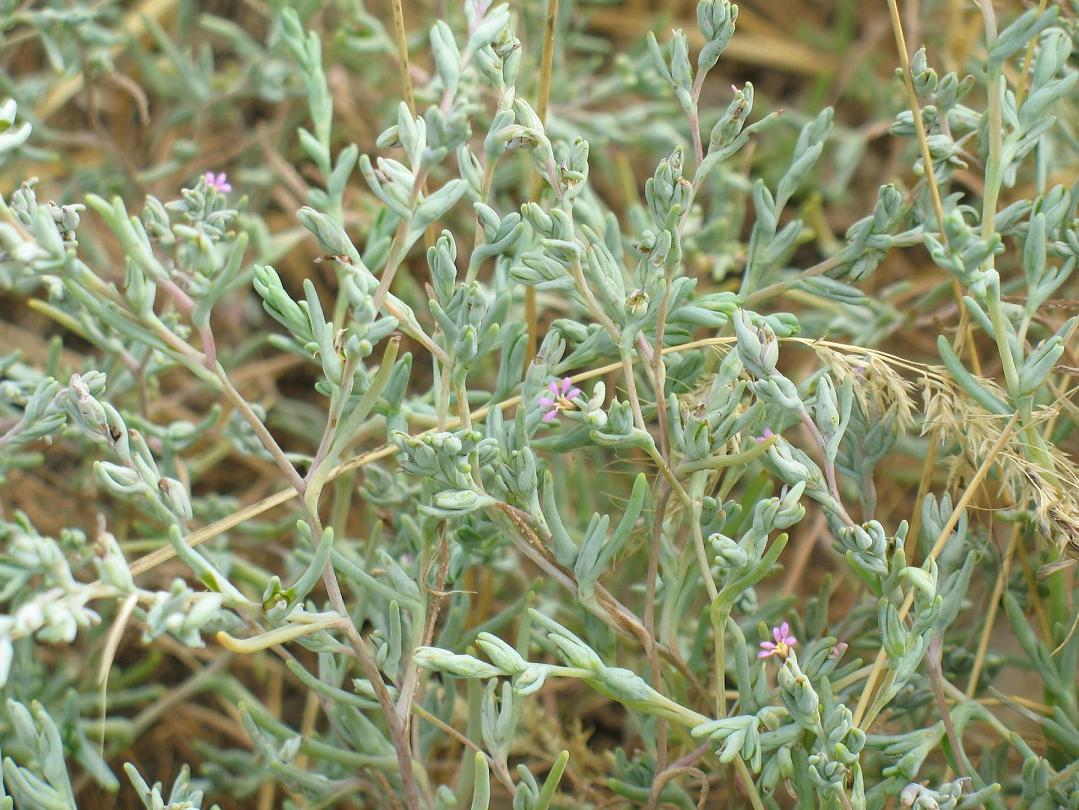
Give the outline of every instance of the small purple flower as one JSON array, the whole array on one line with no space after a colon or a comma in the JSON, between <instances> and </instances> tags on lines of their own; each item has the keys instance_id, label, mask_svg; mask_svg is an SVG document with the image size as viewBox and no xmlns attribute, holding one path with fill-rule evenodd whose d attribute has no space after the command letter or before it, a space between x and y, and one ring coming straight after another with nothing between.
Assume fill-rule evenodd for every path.
<instances>
[{"instance_id":1,"label":"small purple flower","mask_svg":"<svg viewBox=\"0 0 1079 810\"><path fill-rule=\"evenodd\" d=\"M205 173L204 178L206 185L221 193L232 192L232 185L228 182L226 174L222 172L215 175L212 171Z\"/></svg>"},{"instance_id":2,"label":"small purple flower","mask_svg":"<svg viewBox=\"0 0 1079 810\"><path fill-rule=\"evenodd\" d=\"M543 410L543 422L552 422L562 411L572 410L576 407L573 400L582 396L582 392L572 385L572 381L567 377L558 382L553 381L548 384L549 394L539 397L539 403Z\"/></svg>"},{"instance_id":3,"label":"small purple flower","mask_svg":"<svg viewBox=\"0 0 1079 810\"><path fill-rule=\"evenodd\" d=\"M844 655L848 648L848 643L843 641L838 641L832 648L830 654L831 658L839 659Z\"/></svg>"},{"instance_id":4,"label":"small purple flower","mask_svg":"<svg viewBox=\"0 0 1079 810\"><path fill-rule=\"evenodd\" d=\"M766 441L771 438L775 435L770 428L765 427L762 435L758 437L755 437L755 441L760 444Z\"/></svg>"},{"instance_id":5,"label":"small purple flower","mask_svg":"<svg viewBox=\"0 0 1079 810\"><path fill-rule=\"evenodd\" d=\"M774 641L762 641L759 645L761 649L757 658L766 658L776 656L785 660L798 640L790 634L790 628L788 623L784 621L779 625L772 628L772 634Z\"/></svg>"}]
</instances>

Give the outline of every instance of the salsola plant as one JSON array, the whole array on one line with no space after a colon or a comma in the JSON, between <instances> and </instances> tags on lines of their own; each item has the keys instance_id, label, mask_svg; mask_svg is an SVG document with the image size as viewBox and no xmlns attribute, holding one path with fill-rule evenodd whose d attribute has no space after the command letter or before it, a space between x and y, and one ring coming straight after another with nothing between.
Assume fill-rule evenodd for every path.
<instances>
[{"instance_id":1,"label":"salsola plant","mask_svg":"<svg viewBox=\"0 0 1079 810\"><path fill-rule=\"evenodd\" d=\"M592 8L549 0L548 10L467 0L410 42L399 1L385 24L357 3L258 6L265 38L184 2L174 34L154 14L119 17L111 4L2 4L8 49L41 48L62 80L5 65L0 123L0 281L9 334L38 333L31 350L0 356L0 684L1 808L71 808L113 793L128 807L511 807L1079 808L1079 639L1072 567L1079 547L1079 478L1074 467L1076 323L1066 284L1079 258L1074 51L1077 6L951 9L980 32L963 65L940 65L932 47L908 53L900 8L888 3L900 70L874 103L888 105L895 178L839 237L820 206L844 198L870 137L823 110L779 112L749 81L728 89L719 77L740 13L728 0L698 2L695 31L675 30L603 60L582 25ZM68 176L31 177L58 151L80 148L47 120L85 86L92 140L110 143L98 103L119 93L162 139L147 166L113 140L108 171L68 161ZM242 132L238 100L277 122L213 164L187 134L215 118ZM341 81L378 90L369 109L342 104ZM887 268L899 256L924 265L915 288ZM360 153L355 126L386 126ZM401 103L381 103L400 83Z\"/></svg>"}]
</instances>

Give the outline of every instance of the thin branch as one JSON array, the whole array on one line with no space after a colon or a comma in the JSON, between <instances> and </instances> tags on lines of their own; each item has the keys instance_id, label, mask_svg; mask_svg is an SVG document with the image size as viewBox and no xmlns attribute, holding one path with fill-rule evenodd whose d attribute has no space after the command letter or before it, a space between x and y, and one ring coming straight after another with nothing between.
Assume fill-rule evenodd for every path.
<instances>
[{"instance_id":1,"label":"thin branch","mask_svg":"<svg viewBox=\"0 0 1079 810\"><path fill-rule=\"evenodd\" d=\"M963 513L1005 445L1011 438L1018 420L1018 413L1015 413L1003 429L958 501L928 555L929 559L936 559L939 555ZM868 729L875 717L865 715L878 679L885 667L886 653L882 646L878 653L853 715L853 723L864 730ZM899 609L899 617L901 621L907 617L914 600L914 591L910 590Z\"/></svg>"},{"instance_id":2,"label":"thin branch","mask_svg":"<svg viewBox=\"0 0 1079 810\"><path fill-rule=\"evenodd\" d=\"M545 124L548 107L552 74L556 31L559 8L559 0L547 0L547 8L536 112L541 122ZM535 289L530 286L525 288L525 315L527 327L527 340L525 356L525 369L536 355L538 344L538 315ZM538 174L533 174L530 184L529 198L534 201L538 199L542 182Z\"/></svg>"}]
</instances>

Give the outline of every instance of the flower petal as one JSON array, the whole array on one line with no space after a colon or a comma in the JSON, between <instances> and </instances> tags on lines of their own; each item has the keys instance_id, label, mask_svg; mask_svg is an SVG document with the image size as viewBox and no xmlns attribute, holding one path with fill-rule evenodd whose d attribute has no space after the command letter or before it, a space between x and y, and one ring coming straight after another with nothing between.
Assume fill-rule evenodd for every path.
<instances>
[{"instance_id":1,"label":"flower petal","mask_svg":"<svg viewBox=\"0 0 1079 810\"><path fill-rule=\"evenodd\" d=\"M773 652L766 651L762 651L758 653L757 658L760 659L771 657L773 654Z\"/></svg>"},{"instance_id":2,"label":"flower petal","mask_svg":"<svg viewBox=\"0 0 1079 810\"><path fill-rule=\"evenodd\" d=\"M546 396L541 396L538 401L540 405L546 407L550 407L556 404L554 400Z\"/></svg>"},{"instance_id":3,"label":"flower petal","mask_svg":"<svg viewBox=\"0 0 1079 810\"><path fill-rule=\"evenodd\" d=\"M552 421L556 418L557 414L556 410L552 409L546 413L543 417L543 421L548 423Z\"/></svg>"}]
</instances>

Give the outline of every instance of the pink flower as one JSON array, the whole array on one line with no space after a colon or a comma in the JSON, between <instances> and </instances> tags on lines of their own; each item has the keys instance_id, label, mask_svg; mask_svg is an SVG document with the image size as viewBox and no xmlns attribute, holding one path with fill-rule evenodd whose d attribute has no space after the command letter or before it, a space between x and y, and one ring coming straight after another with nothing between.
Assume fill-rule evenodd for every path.
<instances>
[{"instance_id":1,"label":"pink flower","mask_svg":"<svg viewBox=\"0 0 1079 810\"><path fill-rule=\"evenodd\" d=\"M221 193L232 192L232 185L228 182L226 174L222 172L215 175L212 171L205 173L204 178L206 185Z\"/></svg>"},{"instance_id":2,"label":"pink flower","mask_svg":"<svg viewBox=\"0 0 1079 810\"><path fill-rule=\"evenodd\" d=\"M567 377L559 383L554 381L550 382L548 387L550 394L539 397L539 402L544 412L542 421L550 423L563 411L572 410L576 407L573 400L582 396L582 392L572 385L572 381Z\"/></svg>"},{"instance_id":3,"label":"pink flower","mask_svg":"<svg viewBox=\"0 0 1079 810\"><path fill-rule=\"evenodd\" d=\"M840 659L845 653L849 646L847 642L838 641L833 647L830 653L831 658Z\"/></svg>"},{"instance_id":4,"label":"pink flower","mask_svg":"<svg viewBox=\"0 0 1079 810\"><path fill-rule=\"evenodd\" d=\"M790 634L790 628L788 623L784 621L778 626L772 628L772 634L774 641L761 641L760 646L761 650L758 654L758 658L765 658L776 656L785 660L793 648L797 643L797 639Z\"/></svg>"},{"instance_id":5,"label":"pink flower","mask_svg":"<svg viewBox=\"0 0 1079 810\"><path fill-rule=\"evenodd\" d=\"M766 441L771 438L775 435L770 428L766 427L760 437L755 437L755 441L760 444Z\"/></svg>"}]
</instances>

